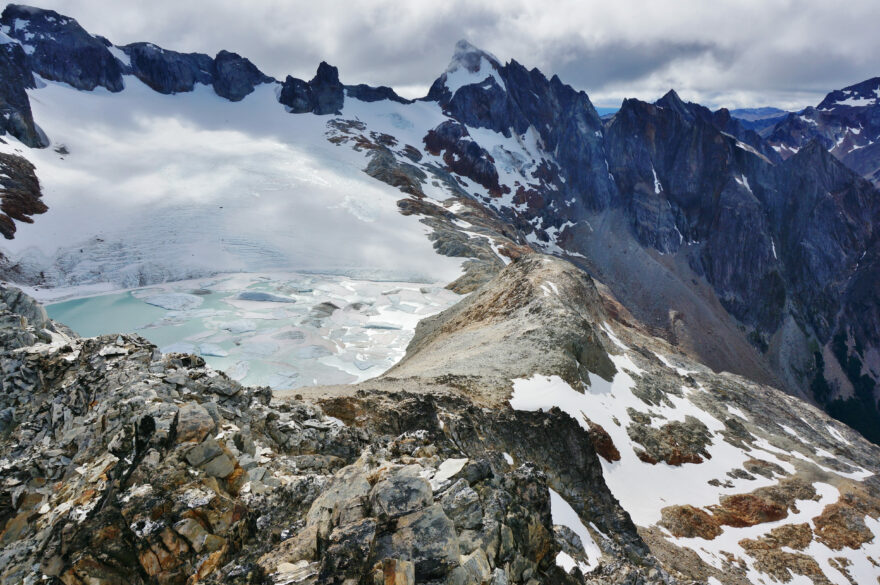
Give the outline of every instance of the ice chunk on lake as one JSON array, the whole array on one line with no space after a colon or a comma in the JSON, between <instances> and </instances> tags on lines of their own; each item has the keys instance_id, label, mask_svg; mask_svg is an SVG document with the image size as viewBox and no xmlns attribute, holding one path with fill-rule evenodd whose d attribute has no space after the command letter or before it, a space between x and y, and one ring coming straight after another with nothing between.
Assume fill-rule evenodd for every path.
<instances>
[{"instance_id":1,"label":"ice chunk on lake","mask_svg":"<svg viewBox=\"0 0 880 585\"><path fill-rule=\"evenodd\" d=\"M294 387L299 377L299 373L294 371L280 371L270 375L267 380L268 385L273 388L287 388Z\"/></svg>"},{"instance_id":2,"label":"ice chunk on lake","mask_svg":"<svg viewBox=\"0 0 880 585\"><path fill-rule=\"evenodd\" d=\"M231 321L221 325L221 328L227 330L231 333L238 334L255 331L257 328L256 324L253 320L247 319L243 319L239 320Z\"/></svg>"},{"instance_id":3,"label":"ice chunk on lake","mask_svg":"<svg viewBox=\"0 0 880 585\"><path fill-rule=\"evenodd\" d=\"M237 381L241 381L247 376L250 369L249 363L245 361L240 361L225 369L226 374L232 379Z\"/></svg>"},{"instance_id":4,"label":"ice chunk on lake","mask_svg":"<svg viewBox=\"0 0 880 585\"><path fill-rule=\"evenodd\" d=\"M281 340L300 341L305 340L305 335L302 331L296 330L290 330L286 331L283 331L273 336L273 338Z\"/></svg>"},{"instance_id":5,"label":"ice chunk on lake","mask_svg":"<svg viewBox=\"0 0 880 585\"><path fill-rule=\"evenodd\" d=\"M141 300L146 303L152 305L169 310L178 311L185 311L195 309L201 306L204 300L201 296L185 293L173 293L164 293L142 297Z\"/></svg>"},{"instance_id":6,"label":"ice chunk on lake","mask_svg":"<svg viewBox=\"0 0 880 585\"><path fill-rule=\"evenodd\" d=\"M263 302L292 303L296 303L295 299L269 293L257 291L243 291L236 296L240 300Z\"/></svg>"},{"instance_id":7,"label":"ice chunk on lake","mask_svg":"<svg viewBox=\"0 0 880 585\"><path fill-rule=\"evenodd\" d=\"M312 359L334 355L333 352L323 346L311 345L297 350L296 354L297 358L304 359Z\"/></svg>"},{"instance_id":8,"label":"ice chunk on lake","mask_svg":"<svg viewBox=\"0 0 880 585\"><path fill-rule=\"evenodd\" d=\"M169 353L182 353L187 354L196 353L196 347L194 344L186 342L176 342L161 348L162 353L168 354Z\"/></svg>"},{"instance_id":9,"label":"ice chunk on lake","mask_svg":"<svg viewBox=\"0 0 880 585\"><path fill-rule=\"evenodd\" d=\"M210 343L204 343L199 346L199 353L203 356L225 357L229 355L228 351L224 350L223 348L218 345Z\"/></svg>"},{"instance_id":10,"label":"ice chunk on lake","mask_svg":"<svg viewBox=\"0 0 880 585\"><path fill-rule=\"evenodd\" d=\"M245 354L253 356L264 357L274 354L280 348L278 343L266 341L264 342L246 342L241 344L241 351Z\"/></svg>"}]
</instances>

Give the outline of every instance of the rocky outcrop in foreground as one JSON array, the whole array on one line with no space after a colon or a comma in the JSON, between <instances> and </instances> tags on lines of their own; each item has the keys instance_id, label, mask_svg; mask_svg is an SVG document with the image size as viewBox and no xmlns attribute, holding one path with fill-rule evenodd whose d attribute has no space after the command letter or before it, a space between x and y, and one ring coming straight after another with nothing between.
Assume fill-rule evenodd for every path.
<instances>
[{"instance_id":1,"label":"rocky outcrop in foreground","mask_svg":"<svg viewBox=\"0 0 880 585\"><path fill-rule=\"evenodd\" d=\"M601 576L623 582L657 582L662 576L626 515L602 483L598 461L586 436L564 415L485 410L463 396L389 395L386 415L366 425L348 425L300 398L274 399L267 388L245 388L207 367L197 356L163 355L140 337L123 335L81 339L49 321L41 308L14 288L0 291L3 381L0 396L0 583L36 583L48 579L71 584L190 583L580 583L580 568L568 574L555 562L562 550L583 568L591 562L577 533L553 525L547 475L532 462L536 453L577 464L573 470L599 518L604 515L612 524L599 524L609 535ZM335 411L355 411L358 401L335 400ZM571 457L555 447L560 438L576 450ZM448 431L437 425L439 412L447 413Z\"/></svg>"},{"instance_id":2,"label":"rocky outcrop in foreground","mask_svg":"<svg viewBox=\"0 0 880 585\"><path fill-rule=\"evenodd\" d=\"M879 502L876 447L814 408L780 392L694 363L635 325L617 302L572 264L532 254L518 258L457 306L421 323L404 361L381 377L355 386L301 388L272 395L267 388L244 388L191 355L162 354L140 337L124 335L81 339L48 319L41 307L14 288L0 288L0 369L0 583L285 583L407 584L746 583L803 576L819 583L863 582L877 577Z\"/></svg>"}]
</instances>

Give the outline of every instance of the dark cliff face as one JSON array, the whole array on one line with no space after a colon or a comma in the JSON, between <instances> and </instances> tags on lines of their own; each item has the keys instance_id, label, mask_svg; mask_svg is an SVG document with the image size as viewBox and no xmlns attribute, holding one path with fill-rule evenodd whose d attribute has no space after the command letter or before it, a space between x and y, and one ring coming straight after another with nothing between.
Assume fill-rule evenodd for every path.
<instances>
[{"instance_id":1,"label":"dark cliff face","mask_svg":"<svg viewBox=\"0 0 880 585\"><path fill-rule=\"evenodd\" d=\"M40 148L48 145L48 140L38 128L34 122L26 89L35 88L35 81L32 73L28 66L25 52L20 45L14 43L0 44L0 129L4 133L9 133L28 146Z\"/></svg>"},{"instance_id":2,"label":"dark cliff face","mask_svg":"<svg viewBox=\"0 0 880 585\"><path fill-rule=\"evenodd\" d=\"M7 34L29 48L27 59L32 70L47 79L65 82L78 89L92 90L100 85L113 92L121 91L124 87L121 66L111 53L105 43L86 32L75 20L52 11L18 5L10 5L3 11L0 23Z\"/></svg>"},{"instance_id":3,"label":"dark cliff face","mask_svg":"<svg viewBox=\"0 0 880 585\"><path fill-rule=\"evenodd\" d=\"M255 87L260 84L271 82L272 78L265 75L247 59L237 54L223 50L216 55L211 70L214 90L220 96L233 101L239 101L249 94L253 92Z\"/></svg>"},{"instance_id":4,"label":"dark cliff face","mask_svg":"<svg viewBox=\"0 0 880 585\"><path fill-rule=\"evenodd\" d=\"M196 83L212 84L213 59L207 55L197 53L185 54L163 49L151 43L133 43L122 48L129 57L131 65L131 72L147 85L159 93L168 94L192 91Z\"/></svg>"},{"instance_id":5,"label":"dark cliff face","mask_svg":"<svg viewBox=\"0 0 880 585\"><path fill-rule=\"evenodd\" d=\"M880 198L872 187L813 140L787 161L770 144L724 110L712 112L671 92L653 104L629 99L603 127L586 95L514 62L502 66L493 57L469 46L460 45L449 71L435 81L426 99L437 101L454 121L430 131L424 143L438 153L441 136L456 153L448 170L483 184L490 195L499 190L491 167L498 166L491 153L475 144L470 153L466 128L487 128L508 136L535 132L556 166L533 186L516 211L501 210L502 215L541 242L542 229L568 222L589 226L571 231L563 243L564 250L586 256L582 264L605 280L637 315L649 322L667 312L691 316L697 310L688 295L701 296L700 278L706 282L726 315L737 332L701 333L704 344L727 356L714 364L720 368L737 368L743 350L724 348L740 336L791 391L805 392L827 406L851 384L869 386L867 406L876 414L877 382L874 377L838 380L836 390L824 394L813 389L826 367L806 348L793 358L785 349L794 337L801 348L829 346L842 331L849 341L849 352L863 362L867 353L880 346L880 330L871 326L849 327L837 315L875 314L877 302L867 299L866 284L873 272L857 260L877 239L875 226L880 222ZM641 271L639 261L627 259L626 237L634 239L642 249L670 259L652 261L656 269ZM593 230L593 224L621 215L630 229L630 235ZM447 81L460 74L466 68L472 82L450 91ZM631 293L632 288L656 292L662 301L650 300L650 293ZM666 279L675 280L677 288L667 288ZM618 252L601 252L620 243ZM848 357L838 358L845 371ZM706 327L697 320L690 328ZM666 332L675 337L674 324Z\"/></svg>"},{"instance_id":6,"label":"dark cliff face","mask_svg":"<svg viewBox=\"0 0 880 585\"><path fill-rule=\"evenodd\" d=\"M288 107L291 113L305 113L309 112L320 115L340 113L344 102L344 87L340 82L337 68L322 62L319 66L314 78L308 82L288 76L283 84L279 98L280 103Z\"/></svg>"},{"instance_id":7,"label":"dark cliff face","mask_svg":"<svg viewBox=\"0 0 880 585\"><path fill-rule=\"evenodd\" d=\"M32 215L45 213L48 209L41 199L42 195L39 182L34 172L34 166L21 156L0 153L0 200L0 234L7 239L12 239L16 231L14 220L27 223L33 223Z\"/></svg>"},{"instance_id":8,"label":"dark cliff face","mask_svg":"<svg viewBox=\"0 0 880 585\"><path fill-rule=\"evenodd\" d=\"M739 142L717 125L718 117L693 116L693 110L670 95L654 105L629 100L609 124L605 140L609 161L636 236L642 244L664 253L678 253L684 243L693 272L705 276L725 309L747 328L749 340L770 357L778 351L783 321L790 319L799 327L799 337L819 346L830 345L839 334L850 340L851 352L861 361L880 344L880 330L872 325L852 327L838 315L876 314L877 301L869 302L863 290L872 268L859 266L859 258L876 243L880 214L880 198L873 187L829 153L816 139L806 145L794 156L780 163L760 154L763 149ZM847 383L867 388L869 409L876 418L877 379L850 368ZM825 375L816 363L797 379L796 385L814 387L812 380ZM791 364L771 357L772 365L792 380ZM826 406L833 397L813 390L813 398ZM877 421L859 427L869 435ZM846 372L848 356L837 358Z\"/></svg>"},{"instance_id":9,"label":"dark cliff face","mask_svg":"<svg viewBox=\"0 0 880 585\"><path fill-rule=\"evenodd\" d=\"M793 285L807 306L815 309L814 326L822 339L827 339L833 327L838 305L847 281L852 275L860 255L876 240L878 224L880 220L880 198L875 190L826 151L814 140L782 165L781 171L788 180L782 185L786 188L780 211L779 231L784 254L788 259L788 271Z\"/></svg>"}]
</instances>

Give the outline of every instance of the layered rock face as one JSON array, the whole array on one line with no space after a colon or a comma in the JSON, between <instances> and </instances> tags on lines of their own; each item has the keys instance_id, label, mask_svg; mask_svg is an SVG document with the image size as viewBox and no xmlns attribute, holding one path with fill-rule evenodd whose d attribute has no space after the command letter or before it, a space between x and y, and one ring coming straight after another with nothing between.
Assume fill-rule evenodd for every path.
<instances>
[{"instance_id":1,"label":"layered rock face","mask_svg":"<svg viewBox=\"0 0 880 585\"><path fill-rule=\"evenodd\" d=\"M628 101L608 126L608 144L613 170L622 193L632 193L629 212L637 236L644 244L663 252L684 255L695 274L709 281L726 310L748 328L749 339L768 356L782 383L796 389L816 384L815 379L831 375L823 366L816 367L813 352L779 353L778 344L808 346L812 339L827 347L838 334L863 348L877 347L877 334L861 327L856 334L851 324L835 317L854 301L847 291L864 262L865 253L877 242L878 199L875 191L815 142L784 162L776 164L697 117L687 115L690 105L669 106L669 96L655 106ZM812 397L825 404L846 393L849 382L840 380L837 391ZM870 375L871 397L865 401L871 411L876 411L876 376ZM876 439L873 423L859 428ZM858 359L862 360L874 350L866 350Z\"/></svg>"}]
</instances>

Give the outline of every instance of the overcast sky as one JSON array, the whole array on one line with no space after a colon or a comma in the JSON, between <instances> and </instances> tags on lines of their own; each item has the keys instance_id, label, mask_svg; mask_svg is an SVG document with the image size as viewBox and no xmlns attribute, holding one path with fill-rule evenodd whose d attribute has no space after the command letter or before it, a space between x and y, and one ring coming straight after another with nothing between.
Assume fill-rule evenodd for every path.
<instances>
[{"instance_id":1,"label":"overcast sky","mask_svg":"<svg viewBox=\"0 0 880 585\"><path fill-rule=\"evenodd\" d=\"M225 49L243 54L268 74L282 79L289 74L309 80L321 59L339 67L343 82L390 85L409 98L424 95L433 80L445 69L456 41L464 37L504 61L513 59L586 91L597 106L617 106L624 96L652 100L674 87L683 97L713 107L777 106L793 109L817 103L830 90L880 75L880 0L802 0L602 0L467 0L363 0L359 1L227 0L30 0L35 4L76 18L88 31L106 36L117 44L148 40L169 49L210 53Z\"/></svg>"}]
</instances>

